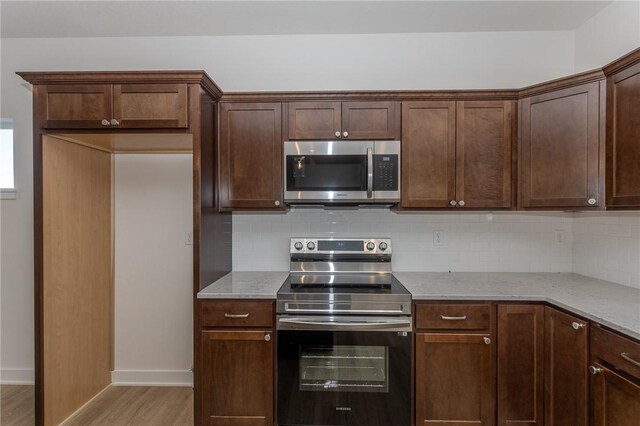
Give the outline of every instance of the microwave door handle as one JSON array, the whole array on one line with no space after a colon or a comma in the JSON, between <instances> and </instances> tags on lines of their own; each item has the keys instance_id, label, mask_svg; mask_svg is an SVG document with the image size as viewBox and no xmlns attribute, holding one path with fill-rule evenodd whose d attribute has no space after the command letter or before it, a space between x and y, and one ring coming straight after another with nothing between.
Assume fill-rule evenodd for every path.
<instances>
[{"instance_id":1,"label":"microwave door handle","mask_svg":"<svg viewBox=\"0 0 640 426\"><path fill-rule=\"evenodd\" d=\"M372 148L367 148L367 198L372 198L373 194L373 153Z\"/></svg>"}]
</instances>

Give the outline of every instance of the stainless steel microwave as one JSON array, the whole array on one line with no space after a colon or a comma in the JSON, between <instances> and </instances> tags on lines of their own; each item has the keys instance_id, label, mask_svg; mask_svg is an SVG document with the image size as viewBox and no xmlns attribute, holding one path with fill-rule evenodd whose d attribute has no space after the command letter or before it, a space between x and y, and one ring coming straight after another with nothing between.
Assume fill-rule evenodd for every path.
<instances>
[{"instance_id":1,"label":"stainless steel microwave","mask_svg":"<svg viewBox=\"0 0 640 426\"><path fill-rule=\"evenodd\" d=\"M291 204L309 203L314 204L393 204L400 201L401 152L399 141L284 141L284 201Z\"/></svg>"}]
</instances>

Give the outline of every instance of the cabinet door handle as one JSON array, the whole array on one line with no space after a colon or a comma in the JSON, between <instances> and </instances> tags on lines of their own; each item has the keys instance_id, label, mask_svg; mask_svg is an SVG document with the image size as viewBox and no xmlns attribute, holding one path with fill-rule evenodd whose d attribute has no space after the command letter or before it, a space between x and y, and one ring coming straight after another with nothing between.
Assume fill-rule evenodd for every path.
<instances>
[{"instance_id":1,"label":"cabinet door handle","mask_svg":"<svg viewBox=\"0 0 640 426\"><path fill-rule=\"evenodd\" d=\"M112 119L110 124L113 126L117 126L121 124L120 123L117 119L113 118L115 119Z\"/></svg>"},{"instance_id":2,"label":"cabinet door handle","mask_svg":"<svg viewBox=\"0 0 640 426\"><path fill-rule=\"evenodd\" d=\"M111 122L110 124L109 120L105 119L104 118L101 122L102 125L105 126L110 126Z\"/></svg>"},{"instance_id":3,"label":"cabinet door handle","mask_svg":"<svg viewBox=\"0 0 640 426\"><path fill-rule=\"evenodd\" d=\"M341 134L340 131L336 131L335 134L336 137L339 138L340 138Z\"/></svg>"},{"instance_id":4,"label":"cabinet door handle","mask_svg":"<svg viewBox=\"0 0 640 426\"><path fill-rule=\"evenodd\" d=\"M268 342L269 341L271 340L271 335L267 333L266 335L265 333L264 340Z\"/></svg>"},{"instance_id":5,"label":"cabinet door handle","mask_svg":"<svg viewBox=\"0 0 640 426\"><path fill-rule=\"evenodd\" d=\"M491 343L491 339L488 337L483 337L484 342L487 346L488 345Z\"/></svg>"},{"instance_id":6,"label":"cabinet door handle","mask_svg":"<svg viewBox=\"0 0 640 426\"><path fill-rule=\"evenodd\" d=\"M584 323L574 322L573 321L572 326L575 330L584 329L586 325Z\"/></svg>"},{"instance_id":7,"label":"cabinet door handle","mask_svg":"<svg viewBox=\"0 0 640 426\"><path fill-rule=\"evenodd\" d=\"M451 200L449 204L454 207L458 204L457 203L455 200Z\"/></svg>"},{"instance_id":8,"label":"cabinet door handle","mask_svg":"<svg viewBox=\"0 0 640 426\"><path fill-rule=\"evenodd\" d=\"M226 313L224 314L225 318L247 318L251 315L248 313Z\"/></svg>"},{"instance_id":9,"label":"cabinet door handle","mask_svg":"<svg viewBox=\"0 0 640 426\"><path fill-rule=\"evenodd\" d=\"M602 368L596 367L592 365L588 367L589 372L593 375L596 375L602 373Z\"/></svg>"},{"instance_id":10,"label":"cabinet door handle","mask_svg":"<svg viewBox=\"0 0 640 426\"><path fill-rule=\"evenodd\" d=\"M275 206L280 206L280 201L276 200L274 203Z\"/></svg>"},{"instance_id":11,"label":"cabinet door handle","mask_svg":"<svg viewBox=\"0 0 640 426\"><path fill-rule=\"evenodd\" d=\"M588 200L588 204L591 205L595 205L597 201L595 198L589 198Z\"/></svg>"},{"instance_id":12,"label":"cabinet door handle","mask_svg":"<svg viewBox=\"0 0 640 426\"><path fill-rule=\"evenodd\" d=\"M464 200L460 200L457 204L459 205L457 206L464 207L465 203Z\"/></svg>"},{"instance_id":13,"label":"cabinet door handle","mask_svg":"<svg viewBox=\"0 0 640 426\"><path fill-rule=\"evenodd\" d=\"M453 321L462 321L467 319L467 317L466 315L460 316L450 316L440 315L440 316L442 320Z\"/></svg>"},{"instance_id":14,"label":"cabinet door handle","mask_svg":"<svg viewBox=\"0 0 640 426\"><path fill-rule=\"evenodd\" d=\"M623 352L622 354L621 352L621 357L627 361L638 367L640 367L640 362L637 361L631 358L628 354Z\"/></svg>"},{"instance_id":15,"label":"cabinet door handle","mask_svg":"<svg viewBox=\"0 0 640 426\"><path fill-rule=\"evenodd\" d=\"M344 131L342 136L345 138L347 138L349 134L347 131Z\"/></svg>"}]
</instances>

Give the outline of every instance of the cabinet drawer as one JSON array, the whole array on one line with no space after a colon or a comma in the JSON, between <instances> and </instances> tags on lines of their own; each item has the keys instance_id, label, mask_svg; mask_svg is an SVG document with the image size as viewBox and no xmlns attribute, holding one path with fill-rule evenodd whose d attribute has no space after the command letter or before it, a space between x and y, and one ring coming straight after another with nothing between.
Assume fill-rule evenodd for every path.
<instances>
[{"instance_id":1,"label":"cabinet drawer","mask_svg":"<svg viewBox=\"0 0 640 426\"><path fill-rule=\"evenodd\" d=\"M233 301L225 300L223 301L205 301L201 303L201 311L202 327L273 327L274 323L274 313L273 302L257 301Z\"/></svg>"},{"instance_id":2,"label":"cabinet drawer","mask_svg":"<svg viewBox=\"0 0 640 426\"><path fill-rule=\"evenodd\" d=\"M488 330L490 326L490 305L486 304L416 304L416 325L417 329L466 330Z\"/></svg>"},{"instance_id":3,"label":"cabinet drawer","mask_svg":"<svg viewBox=\"0 0 640 426\"><path fill-rule=\"evenodd\" d=\"M592 357L600 359L618 368L623 371L640 379L640 344L627 339L597 327L591 327L591 343Z\"/></svg>"}]
</instances>

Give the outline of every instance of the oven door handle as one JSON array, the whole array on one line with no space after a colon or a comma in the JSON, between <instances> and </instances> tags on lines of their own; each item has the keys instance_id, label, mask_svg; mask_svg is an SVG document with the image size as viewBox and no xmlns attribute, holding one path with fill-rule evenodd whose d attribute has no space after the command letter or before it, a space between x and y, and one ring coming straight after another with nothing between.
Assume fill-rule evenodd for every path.
<instances>
[{"instance_id":1,"label":"oven door handle","mask_svg":"<svg viewBox=\"0 0 640 426\"><path fill-rule=\"evenodd\" d=\"M359 331L357 330L382 331L411 331L411 327L412 323L410 319L375 319L370 321L366 320L349 321L344 319L336 320L324 320L315 318L311 319L299 318L278 318L278 329L297 330L331 330L335 331L344 330Z\"/></svg>"},{"instance_id":2,"label":"oven door handle","mask_svg":"<svg viewBox=\"0 0 640 426\"><path fill-rule=\"evenodd\" d=\"M373 152L372 148L367 148L367 198L372 198L373 194Z\"/></svg>"}]
</instances>

